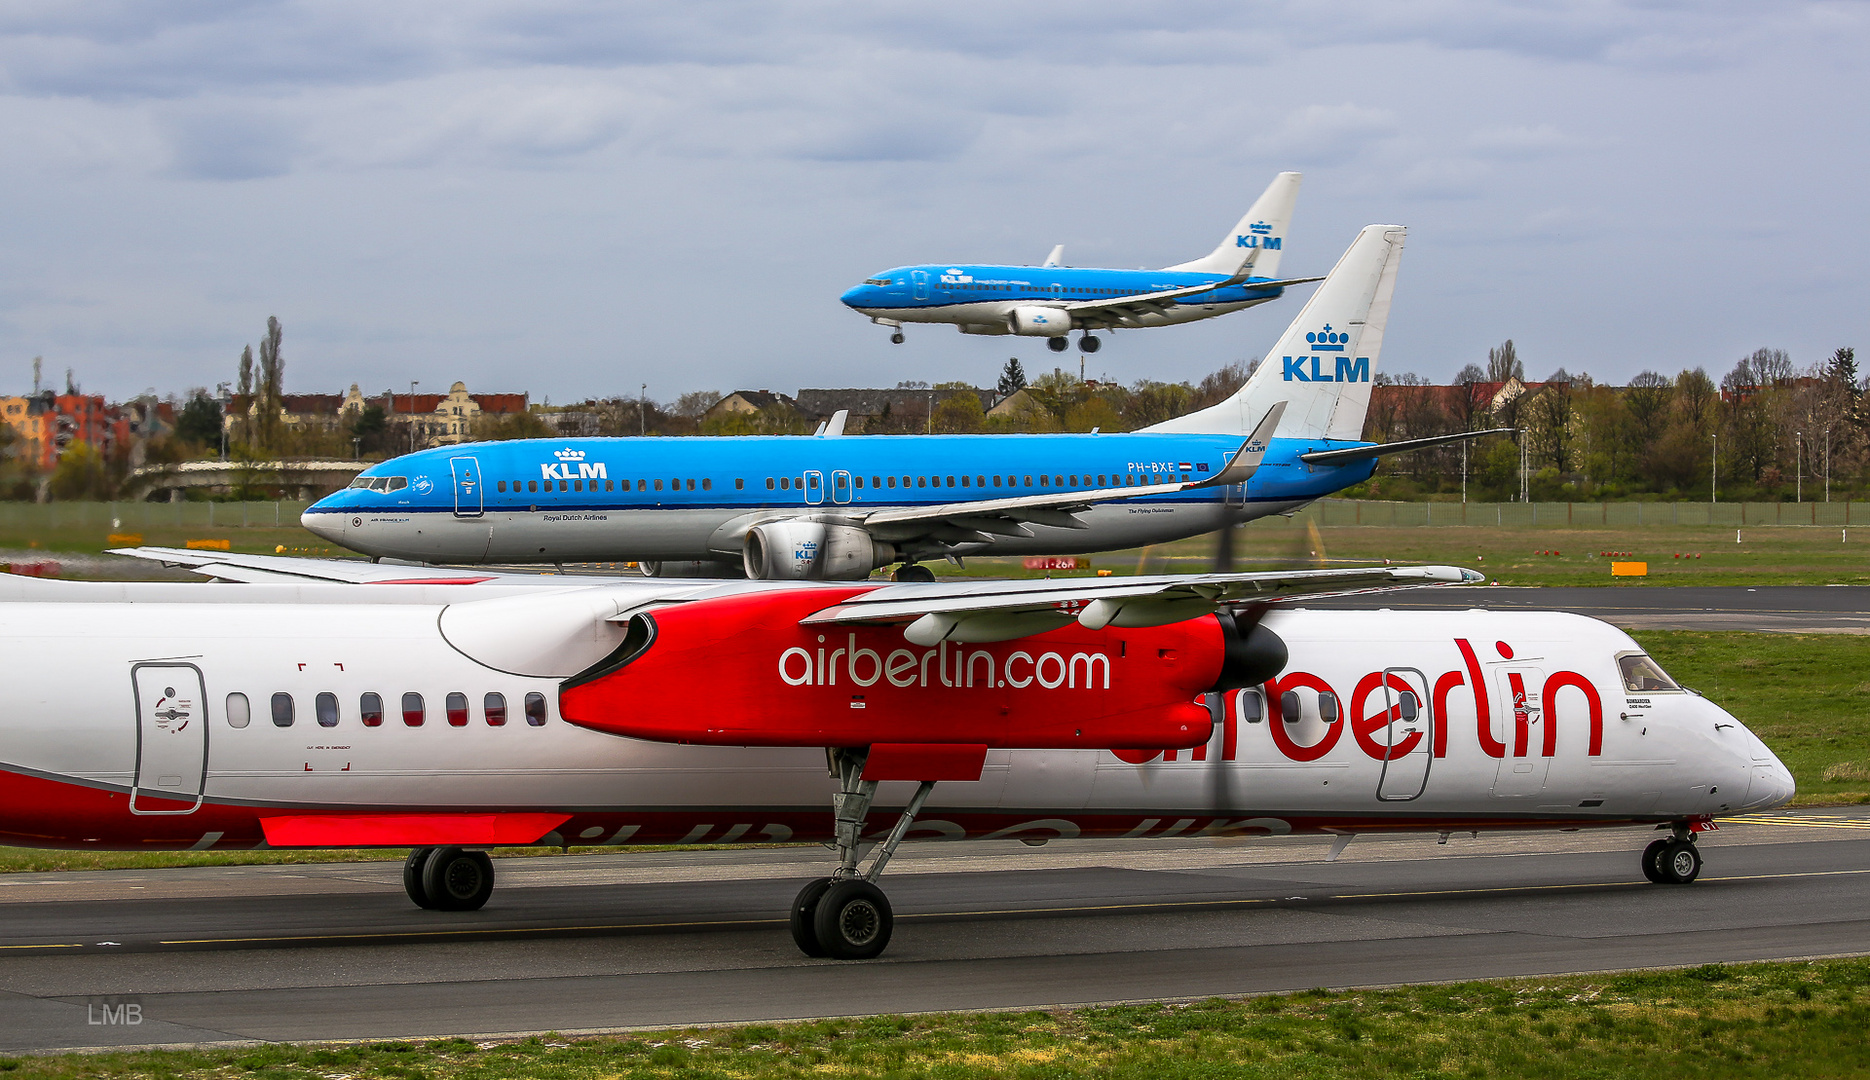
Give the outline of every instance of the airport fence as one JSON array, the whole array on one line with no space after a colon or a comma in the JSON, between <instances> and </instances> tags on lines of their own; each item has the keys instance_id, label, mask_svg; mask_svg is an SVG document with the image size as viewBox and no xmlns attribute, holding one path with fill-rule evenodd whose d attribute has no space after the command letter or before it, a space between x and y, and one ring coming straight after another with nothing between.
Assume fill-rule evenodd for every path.
<instances>
[{"instance_id":1,"label":"airport fence","mask_svg":"<svg viewBox=\"0 0 1870 1080\"><path fill-rule=\"evenodd\" d=\"M1842 528L1870 524L1870 503L1841 501L1825 502L1512 502L1502 503L1417 502L1328 499L1310 505L1291 520L1326 526L1458 526L1540 528L1723 527L1792 526Z\"/></svg>"},{"instance_id":2,"label":"airport fence","mask_svg":"<svg viewBox=\"0 0 1870 1080\"><path fill-rule=\"evenodd\" d=\"M0 502L0 527L9 532L70 529L94 530L100 533L133 533L153 527L219 528L264 527L295 527L308 502L295 500L235 502L55 501L41 504L22 502Z\"/></svg>"}]
</instances>

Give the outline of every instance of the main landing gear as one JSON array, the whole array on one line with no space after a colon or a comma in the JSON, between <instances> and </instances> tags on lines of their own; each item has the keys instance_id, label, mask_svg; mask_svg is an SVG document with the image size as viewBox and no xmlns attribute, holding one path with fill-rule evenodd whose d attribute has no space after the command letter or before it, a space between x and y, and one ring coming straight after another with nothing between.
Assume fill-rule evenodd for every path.
<instances>
[{"instance_id":1,"label":"main landing gear","mask_svg":"<svg viewBox=\"0 0 1870 1080\"><path fill-rule=\"evenodd\" d=\"M1101 340L1087 331L1079 338L1079 347L1080 351L1088 354L1097 352L1101 346Z\"/></svg>"},{"instance_id":2,"label":"main landing gear","mask_svg":"<svg viewBox=\"0 0 1870 1080\"><path fill-rule=\"evenodd\" d=\"M897 582L906 582L927 583L935 581L935 576L932 570L919 564L909 563L898 568L893 575L893 579Z\"/></svg>"},{"instance_id":3,"label":"main landing gear","mask_svg":"<svg viewBox=\"0 0 1870 1080\"><path fill-rule=\"evenodd\" d=\"M1063 336L1047 338L1047 348L1054 352L1062 352L1067 350L1069 346L1069 342L1067 338Z\"/></svg>"},{"instance_id":4,"label":"main landing gear","mask_svg":"<svg viewBox=\"0 0 1870 1080\"><path fill-rule=\"evenodd\" d=\"M848 960L871 959L883 953L893 933L893 911L883 891L875 884L932 790L935 781L922 781L892 831L879 847L868 872L858 866L863 853L861 837L878 781L862 779L868 748L830 750L830 762L841 787L834 797L835 836L840 865L832 876L808 882L793 901L789 922L794 941L806 956Z\"/></svg>"},{"instance_id":5,"label":"main landing gear","mask_svg":"<svg viewBox=\"0 0 1870 1080\"><path fill-rule=\"evenodd\" d=\"M1658 884L1689 884L1697 878L1702 866L1702 860L1694 840L1694 834L1684 825L1677 825L1671 837L1656 840L1646 847L1641 857L1641 864L1644 875L1650 882Z\"/></svg>"},{"instance_id":6,"label":"main landing gear","mask_svg":"<svg viewBox=\"0 0 1870 1080\"><path fill-rule=\"evenodd\" d=\"M494 873L490 858L484 851L464 850L458 847L422 847L412 850L405 863L402 881L410 898L419 907L430 910L463 911L478 910L485 904L493 889Z\"/></svg>"}]
</instances>

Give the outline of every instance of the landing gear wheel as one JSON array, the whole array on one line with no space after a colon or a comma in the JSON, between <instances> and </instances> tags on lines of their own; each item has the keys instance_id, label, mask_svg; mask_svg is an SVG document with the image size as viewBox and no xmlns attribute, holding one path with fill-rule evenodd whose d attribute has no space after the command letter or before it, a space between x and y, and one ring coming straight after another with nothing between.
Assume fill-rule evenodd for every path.
<instances>
[{"instance_id":1,"label":"landing gear wheel","mask_svg":"<svg viewBox=\"0 0 1870 1080\"><path fill-rule=\"evenodd\" d=\"M421 876L423 887L436 910L468 911L480 909L490 896L495 880L490 858L482 851L465 851L456 847L441 847L432 850L424 863Z\"/></svg>"},{"instance_id":2,"label":"landing gear wheel","mask_svg":"<svg viewBox=\"0 0 1870 1080\"><path fill-rule=\"evenodd\" d=\"M856 960L875 958L885 950L893 930L893 912L883 892L876 885L861 879L847 879L833 882L819 899L813 920L815 935L825 955L835 959Z\"/></svg>"},{"instance_id":3,"label":"landing gear wheel","mask_svg":"<svg viewBox=\"0 0 1870 1080\"><path fill-rule=\"evenodd\" d=\"M906 564L898 569L893 576L897 582L908 582L929 583L935 581L935 576L932 570L918 564Z\"/></svg>"},{"instance_id":4,"label":"landing gear wheel","mask_svg":"<svg viewBox=\"0 0 1870 1080\"><path fill-rule=\"evenodd\" d=\"M1079 340L1079 347L1081 351L1088 354L1097 352L1101 347L1101 340L1086 332Z\"/></svg>"},{"instance_id":5,"label":"landing gear wheel","mask_svg":"<svg viewBox=\"0 0 1870 1080\"><path fill-rule=\"evenodd\" d=\"M1646 847L1641 856L1641 868L1646 879L1653 883L1660 884L1666 883L1660 861L1664 851L1673 841L1665 838L1656 840Z\"/></svg>"},{"instance_id":6,"label":"landing gear wheel","mask_svg":"<svg viewBox=\"0 0 1870 1080\"><path fill-rule=\"evenodd\" d=\"M821 899L833 883L833 879L827 877L811 881L802 889L793 902L790 913L790 928L793 939L800 950L809 957L822 958L827 955L816 934L815 925L816 912Z\"/></svg>"},{"instance_id":7,"label":"landing gear wheel","mask_svg":"<svg viewBox=\"0 0 1870 1080\"><path fill-rule=\"evenodd\" d=\"M905 336L902 332L898 331L890 334L890 340L892 344L899 345L905 343Z\"/></svg>"},{"instance_id":8,"label":"landing gear wheel","mask_svg":"<svg viewBox=\"0 0 1870 1080\"><path fill-rule=\"evenodd\" d=\"M1695 845L1691 842L1675 840L1669 842L1658 858L1657 865L1665 884L1689 884L1697 878L1702 865L1702 859Z\"/></svg>"},{"instance_id":9,"label":"landing gear wheel","mask_svg":"<svg viewBox=\"0 0 1870 1080\"><path fill-rule=\"evenodd\" d=\"M1047 348L1054 352L1063 352L1069 347L1069 343L1066 337L1061 336L1049 338L1047 342Z\"/></svg>"},{"instance_id":10,"label":"landing gear wheel","mask_svg":"<svg viewBox=\"0 0 1870 1080\"><path fill-rule=\"evenodd\" d=\"M432 910L436 907L423 885L423 868L427 859L435 849L431 847L419 847L412 850L406 860L403 870L403 884L410 899L420 908Z\"/></svg>"}]
</instances>

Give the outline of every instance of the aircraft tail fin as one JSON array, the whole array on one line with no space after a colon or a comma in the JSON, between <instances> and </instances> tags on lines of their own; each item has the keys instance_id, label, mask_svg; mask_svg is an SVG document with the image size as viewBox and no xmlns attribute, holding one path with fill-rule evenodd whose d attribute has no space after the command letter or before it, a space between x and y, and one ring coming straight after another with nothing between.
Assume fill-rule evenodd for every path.
<instances>
[{"instance_id":1,"label":"aircraft tail fin","mask_svg":"<svg viewBox=\"0 0 1870 1080\"><path fill-rule=\"evenodd\" d=\"M1042 265L1042 267L1057 267L1062 265L1064 247L1063 243L1055 246Z\"/></svg>"},{"instance_id":2,"label":"aircraft tail fin","mask_svg":"<svg viewBox=\"0 0 1870 1080\"><path fill-rule=\"evenodd\" d=\"M1223 403L1144 429L1153 432L1246 435L1278 402L1288 403L1275 432L1276 437L1360 441L1406 233L1401 225L1367 225L1242 388Z\"/></svg>"},{"instance_id":3,"label":"aircraft tail fin","mask_svg":"<svg viewBox=\"0 0 1870 1080\"><path fill-rule=\"evenodd\" d=\"M1279 173L1245 215L1210 254L1200 259L1165 268L1170 270L1234 275L1249 266L1254 277L1275 278L1303 174L1295 172Z\"/></svg>"}]
</instances>

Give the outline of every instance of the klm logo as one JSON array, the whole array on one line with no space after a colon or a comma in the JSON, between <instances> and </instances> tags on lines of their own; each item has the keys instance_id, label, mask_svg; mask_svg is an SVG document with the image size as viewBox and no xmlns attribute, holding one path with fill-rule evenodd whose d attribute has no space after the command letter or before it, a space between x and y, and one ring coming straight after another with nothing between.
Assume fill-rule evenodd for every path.
<instances>
[{"instance_id":1,"label":"klm logo","mask_svg":"<svg viewBox=\"0 0 1870 1080\"><path fill-rule=\"evenodd\" d=\"M542 479L553 480L594 479L607 479L606 464L577 462L574 471L573 463L561 462L541 464Z\"/></svg>"},{"instance_id":2,"label":"klm logo","mask_svg":"<svg viewBox=\"0 0 1870 1080\"><path fill-rule=\"evenodd\" d=\"M1283 381L1328 382L1370 382L1370 363L1367 357L1338 356L1329 358L1313 356L1283 357ZM1349 346L1350 334L1335 331L1327 323L1321 331L1306 333L1306 341L1310 349L1322 352L1342 352ZM1323 370L1320 361L1327 359L1335 360L1334 371Z\"/></svg>"},{"instance_id":3,"label":"klm logo","mask_svg":"<svg viewBox=\"0 0 1870 1080\"><path fill-rule=\"evenodd\" d=\"M1248 234L1236 236L1236 248L1271 250L1282 250L1282 241L1280 237L1271 235L1271 226L1264 222L1257 222L1250 225Z\"/></svg>"}]
</instances>

